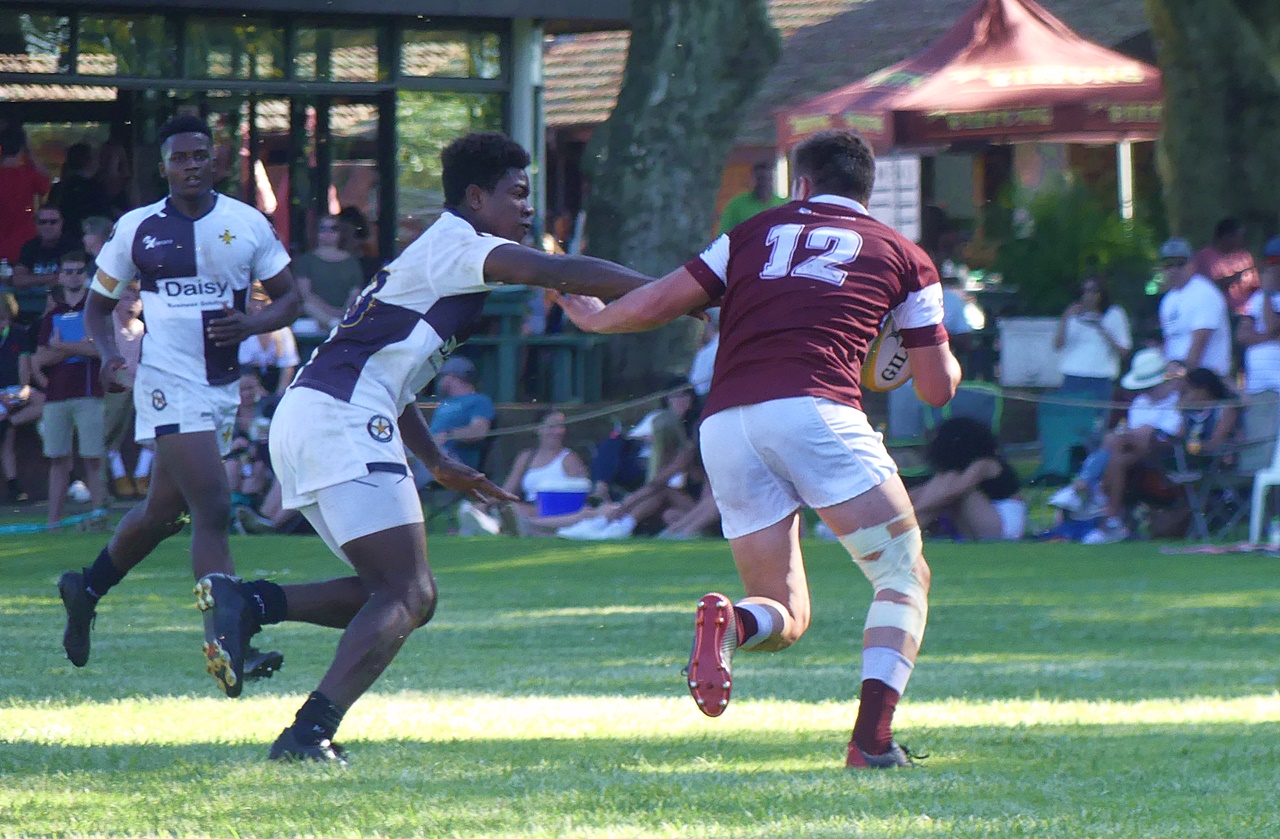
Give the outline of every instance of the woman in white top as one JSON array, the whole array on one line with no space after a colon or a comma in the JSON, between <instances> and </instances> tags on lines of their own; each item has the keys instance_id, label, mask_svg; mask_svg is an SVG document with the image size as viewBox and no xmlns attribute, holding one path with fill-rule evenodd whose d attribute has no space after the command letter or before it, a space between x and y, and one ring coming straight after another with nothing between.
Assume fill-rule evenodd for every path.
<instances>
[{"instance_id":1,"label":"woman in white top","mask_svg":"<svg viewBox=\"0 0 1280 839\"><path fill-rule=\"evenodd\" d=\"M1068 307L1060 319L1053 346L1060 354L1059 368L1063 375L1063 384L1054 396L1096 403L1109 401L1124 361L1132 346L1129 322L1123 308L1110 303L1109 296L1101 280L1091 276L1081 283L1079 298ZM1054 403L1041 403L1038 413L1039 434L1042 446L1042 461L1037 474L1067 476L1072 470L1071 453L1074 448L1084 445L1106 412L1103 408L1065 404L1055 399Z\"/></svg>"},{"instance_id":2,"label":"woman in white top","mask_svg":"<svg viewBox=\"0 0 1280 839\"><path fill-rule=\"evenodd\" d=\"M300 361L296 341L291 329L287 326L275 331L252 336L242 342L239 349L238 362L241 368L252 368L257 374L267 392L280 396L291 383ZM271 301L266 293L256 289L250 295L247 308L251 315L263 308Z\"/></svg>"},{"instance_id":3,"label":"woman in white top","mask_svg":"<svg viewBox=\"0 0 1280 839\"><path fill-rule=\"evenodd\" d=\"M1240 453L1241 470L1254 471L1267 465L1270 461L1280 423L1280 237L1274 237L1266 243L1265 264L1261 272L1262 287L1250 297L1237 327L1236 343L1244 347L1245 394L1244 431L1246 444Z\"/></svg>"}]
</instances>

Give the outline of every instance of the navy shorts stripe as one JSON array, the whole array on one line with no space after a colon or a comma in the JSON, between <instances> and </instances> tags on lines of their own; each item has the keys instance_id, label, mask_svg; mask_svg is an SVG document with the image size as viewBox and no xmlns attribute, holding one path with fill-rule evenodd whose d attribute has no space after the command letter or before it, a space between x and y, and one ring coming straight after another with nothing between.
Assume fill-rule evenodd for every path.
<instances>
[{"instance_id":1,"label":"navy shorts stripe","mask_svg":"<svg viewBox=\"0 0 1280 839\"><path fill-rule=\"evenodd\" d=\"M180 425L175 423L176 424L171 424L155 427L154 432L156 437L180 433Z\"/></svg>"}]
</instances>

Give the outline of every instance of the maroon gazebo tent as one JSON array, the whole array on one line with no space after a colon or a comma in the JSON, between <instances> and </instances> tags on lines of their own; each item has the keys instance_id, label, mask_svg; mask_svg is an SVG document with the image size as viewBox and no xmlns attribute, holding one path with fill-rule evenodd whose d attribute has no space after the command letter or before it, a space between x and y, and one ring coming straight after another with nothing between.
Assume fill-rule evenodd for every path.
<instances>
[{"instance_id":1,"label":"maroon gazebo tent","mask_svg":"<svg viewBox=\"0 0 1280 839\"><path fill-rule=\"evenodd\" d=\"M835 127L854 127L878 149L938 147L969 139L1000 143L1024 141L1063 142L1116 142L1155 139L1163 107L1160 74L1156 68L1081 38L1033 0L980 0L956 25L926 50L864 79L780 112L777 119L779 146L786 150L817 131Z\"/></svg>"}]
</instances>

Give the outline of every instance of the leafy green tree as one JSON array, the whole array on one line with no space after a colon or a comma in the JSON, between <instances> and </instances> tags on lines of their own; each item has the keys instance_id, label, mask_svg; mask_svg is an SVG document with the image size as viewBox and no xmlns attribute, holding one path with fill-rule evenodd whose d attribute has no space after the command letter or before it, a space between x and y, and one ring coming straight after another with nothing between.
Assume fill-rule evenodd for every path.
<instances>
[{"instance_id":1,"label":"leafy green tree","mask_svg":"<svg viewBox=\"0 0 1280 839\"><path fill-rule=\"evenodd\" d=\"M592 183L587 204L586 235L591 253L659 277L693 256L706 246L713 222L714 203L723 168L749 101L780 54L781 39L769 18L767 0L632 0L632 35L618 102L608 120L595 130L583 162ZM697 323L684 319L657 332L616 338L612 351L610 383L616 392L651 388L669 373L685 371L696 347Z\"/></svg>"},{"instance_id":2,"label":"leafy green tree","mask_svg":"<svg viewBox=\"0 0 1280 839\"><path fill-rule=\"evenodd\" d=\"M1253 228L1254 237L1275 231L1280 217L1280 157L1275 151L1280 145L1280 3L1258 0L1144 0L1155 40L1165 88L1165 109L1159 161L1171 227L1197 244L1207 243L1217 220L1228 215L1240 218Z\"/></svg>"}]
</instances>

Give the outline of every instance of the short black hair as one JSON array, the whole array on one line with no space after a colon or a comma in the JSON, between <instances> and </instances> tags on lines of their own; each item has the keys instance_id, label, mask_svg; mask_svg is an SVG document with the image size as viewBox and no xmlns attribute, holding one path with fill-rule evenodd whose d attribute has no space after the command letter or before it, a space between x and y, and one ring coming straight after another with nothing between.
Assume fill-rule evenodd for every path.
<instances>
[{"instance_id":1,"label":"short black hair","mask_svg":"<svg viewBox=\"0 0 1280 839\"><path fill-rule=\"evenodd\" d=\"M188 114L179 114L170 118L161 126L158 136L158 144L161 148L172 137L179 134L194 133L203 135L212 141L212 133L207 124L203 119L197 116Z\"/></svg>"},{"instance_id":2,"label":"short black hair","mask_svg":"<svg viewBox=\"0 0 1280 839\"><path fill-rule=\"evenodd\" d=\"M870 198L875 178L875 160L873 151L864 139L855 132L843 129L831 129L814 135L801 143L794 152L796 174L812 179L816 193L830 193L847 196L864 203Z\"/></svg>"},{"instance_id":3,"label":"short black hair","mask_svg":"<svg viewBox=\"0 0 1280 839\"><path fill-rule=\"evenodd\" d=\"M1215 226L1214 235L1214 240L1225 238L1236 235L1242 231L1242 223L1237 219L1232 217L1222 218Z\"/></svg>"},{"instance_id":4,"label":"short black hair","mask_svg":"<svg viewBox=\"0 0 1280 839\"><path fill-rule=\"evenodd\" d=\"M77 250L65 252L58 261L60 266L68 262L79 262L87 264L89 260L84 252Z\"/></svg>"},{"instance_id":5,"label":"short black hair","mask_svg":"<svg viewBox=\"0 0 1280 839\"><path fill-rule=\"evenodd\" d=\"M11 156L18 154L26 146L27 140L24 130L20 126L11 125L0 131L0 155Z\"/></svg>"},{"instance_id":6,"label":"short black hair","mask_svg":"<svg viewBox=\"0 0 1280 839\"><path fill-rule=\"evenodd\" d=\"M65 160L65 164L69 171L77 171L85 168L91 164L93 156L93 152L92 148L89 144L82 142L78 142L68 147Z\"/></svg>"},{"instance_id":7,"label":"short black hair","mask_svg":"<svg viewBox=\"0 0 1280 839\"><path fill-rule=\"evenodd\" d=\"M1185 381L1188 387L1206 391L1216 401L1225 400L1232 397L1232 392L1223 380L1212 370L1205 368L1196 368L1186 372Z\"/></svg>"},{"instance_id":8,"label":"short black hair","mask_svg":"<svg viewBox=\"0 0 1280 839\"><path fill-rule=\"evenodd\" d=\"M941 423L935 430L932 438L926 447L925 460L936 471L962 471L976 461L985 458L998 457L999 443L990 426L978 420L966 417L953 417Z\"/></svg>"},{"instance_id":9,"label":"short black hair","mask_svg":"<svg viewBox=\"0 0 1280 839\"><path fill-rule=\"evenodd\" d=\"M532 161L527 151L518 143L500 132L473 132L451 142L441 153L445 206L454 207L464 202L467 187L474 184L491 193L502 178L512 169L524 170Z\"/></svg>"}]
</instances>

